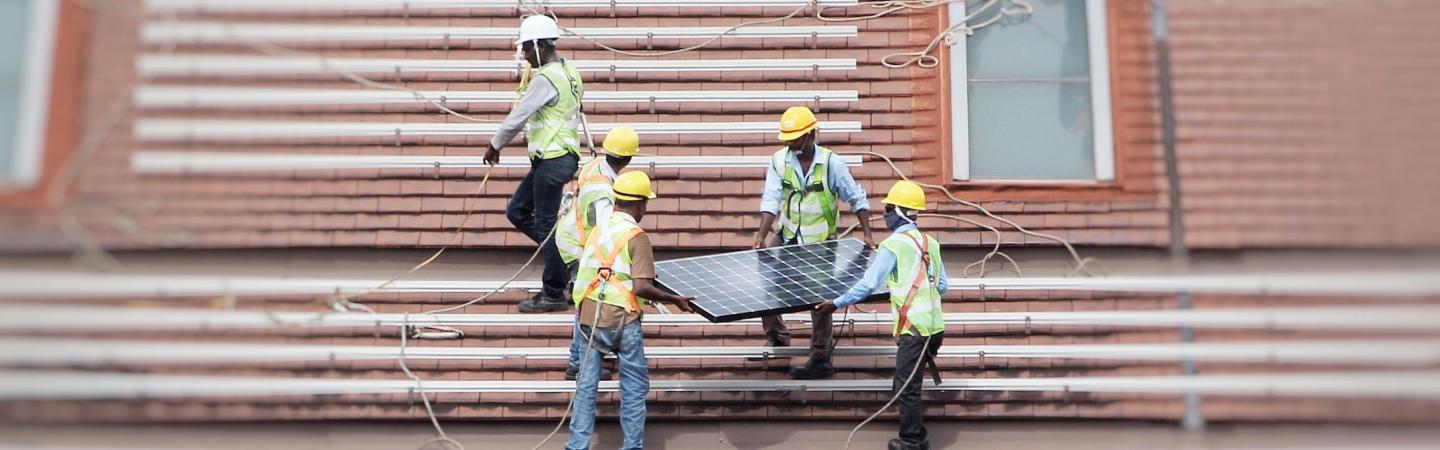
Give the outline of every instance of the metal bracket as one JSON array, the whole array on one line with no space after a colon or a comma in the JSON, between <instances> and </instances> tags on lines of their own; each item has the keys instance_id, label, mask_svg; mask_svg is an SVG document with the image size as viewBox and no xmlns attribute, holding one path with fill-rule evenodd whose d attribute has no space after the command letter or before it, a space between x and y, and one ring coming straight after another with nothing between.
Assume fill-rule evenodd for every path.
<instances>
[{"instance_id":1,"label":"metal bracket","mask_svg":"<svg viewBox=\"0 0 1440 450\"><path fill-rule=\"evenodd\" d=\"M376 339L381 339L381 332L382 322L377 319L374 323L373 334L372 336Z\"/></svg>"},{"instance_id":2,"label":"metal bracket","mask_svg":"<svg viewBox=\"0 0 1440 450\"><path fill-rule=\"evenodd\" d=\"M448 103L448 99L446 95L442 95L439 100L440 106L444 108L449 109Z\"/></svg>"},{"instance_id":3,"label":"metal bracket","mask_svg":"<svg viewBox=\"0 0 1440 450\"><path fill-rule=\"evenodd\" d=\"M617 0L610 0L609 5L609 18L616 18Z\"/></svg>"},{"instance_id":4,"label":"metal bracket","mask_svg":"<svg viewBox=\"0 0 1440 450\"><path fill-rule=\"evenodd\" d=\"M613 83L615 80L616 70L616 66L612 64L609 67L608 73L609 77L609 82Z\"/></svg>"},{"instance_id":5,"label":"metal bracket","mask_svg":"<svg viewBox=\"0 0 1440 450\"><path fill-rule=\"evenodd\" d=\"M818 42L819 38L818 35L818 31L811 31L811 46L810 44L811 49L818 49Z\"/></svg>"},{"instance_id":6,"label":"metal bracket","mask_svg":"<svg viewBox=\"0 0 1440 450\"><path fill-rule=\"evenodd\" d=\"M816 94L813 98L814 102L814 112L818 113L821 112L821 96L817 95Z\"/></svg>"},{"instance_id":7,"label":"metal bracket","mask_svg":"<svg viewBox=\"0 0 1440 450\"><path fill-rule=\"evenodd\" d=\"M653 46L654 32L647 32L646 39L646 50L653 50Z\"/></svg>"},{"instance_id":8,"label":"metal bracket","mask_svg":"<svg viewBox=\"0 0 1440 450\"><path fill-rule=\"evenodd\" d=\"M447 51L451 51L450 45L451 47L451 33L447 32L443 36L443 41L442 46L443 50Z\"/></svg>"},{"instance_id":9,"label":"metal bracket","mask_svg":"<svg viewBox=\"0 0 1440 450\"><path fill-rule=\"evenodd\" d=\"M814 64L812 67L812 82L819 82L819 71L820 69L818 64Z\"/></svg>"},{"instance_id":10,"label":"metal bracket","mask_svg":"<svg viewBox=\"0 0 1440 450\"><path fill-rule=\"evenodd\" d=\"M394 128L394 147L402 147L402 132L400 128Z\"/></svg>"},{"instance_id":11,"label":"metal bracket","mask_svg":"<svg viewBox=\"0 0 1440 450\"><path fill-rule=\"evenodd\" d=\"M402 17L407 20L410 18L410 0L406 0L402 2Z\"/></svg>"},{"instance_id":12,"label":"metal bracket","mask_svg":"<svg viewBox=\"0 0 1440 450\"><path fill-rule=\"evenodd\" d=\"M656 103L657 99L656 96L650 96L649 99L649 105L651 115L656 113Z\"/></svg>"},{"instance_id":13,"label":"metal bracket","mask_svg":"<svg viewBox=\"0 0 1440 450\"><path fill-rule=\"evenodd\" d=\"M985 291L986 287L984 283L980 283L978 286L979 290L979 300L983 302L984 301L986 301L986 293Z\"/></svg>"},{"instance_id":14,"label":"metal bracket","mask_svg":"<svg viewBox=\"0 0 1440 450\"><path fill-rule=\"evenodd\" d=\"M801 404L808 404L808 385L801 385L798 390Z\"/></svg>"},{"instance_id":15,"label":"metal bracket","mask_svg":"<svg viewBox=\"0 0 1440 450\"><path fill-rule=\"evenodd\" d=\"M441 177L441 167L442 163L439 161L435 161L433 164L435 170L434 175L434 179L439 180Z\"/></svg>"},{"instance_id":16,"label":"metal bracket","mask_svg":"<svg viewBox=\"0 0 1440 450\"><path fill-rule=\"evenodd\" d=\"M982 350L978 352L979 362L979 368L983 370L987 367L985 361L986 352Z\"/></svg>"},{"instance_id":17,"label":"metal bracket","mask_svg":"<svg viewBox=\"0 0 1440 450\"><path fill-rule=\"evenodd\" d=\"M394 67L393 73L394 77L394 81L402 81L402 67L398 65Z\"/></svg>"},{"instance_id":18,"label":"metal bracket","mask_svg":"<svg viewBox=\"0 0 1440 450\"><path fill-rule=\"evenodd\" d=\"M768 362L772 356L771 352L769 351L762 351L761 357L763 362Z\"/></svg>"},{"instance_id":19,"label":"metal bracket","mask_svg":"<svg viewBox=\"0 0 1440 450\"><path fill-rule=\"evenodd\" d=\"M1024 321L1024 333L1028 336L1032 334L1032 322L1031 317L1027 315Z\"/></svg>"}]
</instances>

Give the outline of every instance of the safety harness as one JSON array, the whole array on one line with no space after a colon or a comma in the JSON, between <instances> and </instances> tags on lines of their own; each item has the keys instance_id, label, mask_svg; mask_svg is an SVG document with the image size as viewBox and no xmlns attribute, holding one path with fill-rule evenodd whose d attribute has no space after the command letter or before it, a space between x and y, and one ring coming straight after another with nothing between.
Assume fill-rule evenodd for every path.
<instances>
[{"instance_id":1,"label":"safety harness","mask_svg":"<svg viewBox=\"0 0 1440 450\"><path fill-rule=\"evenodd\" d=\"M614 279L613 265L620 253L628 246L628 242L644 231L637 227L626 232L621 239L616 240L613 248L608 249L608 253L601 258L602 264L597 271L597 277L588 284L581 296L582 301L587 298L603 285L608 284L620 291L625 298L627 304L625 308L626 312L632 314L641 310L637 297L632 290L624 285L621 281ZM604 290L600 292L601 298L597 301L604 305Z\"/></svg>"},{"instance_id":2,"label":"safety harness","mask_svg":"<svg viewBox=\"0 0 1440 450\"><path fill-rule=\"evenodd\" d=\"M920 235L919 239L910 234L904 234L919 248L921 261L922 269L915 277L905 298L898 310L899 318L894 333L899 336L901 330L913 329L917 337L921 335L919 328L912 328L908 315L912 302L923 282L929 281L930 289L937 289L936 278L932 270L931 259L928 244L928 237L922 233L916 232ZM937 364L927 344L927 348L922 349L922 362L927 368L936 384L940 384L942 380Z\"/></svg>"}]
</instances>

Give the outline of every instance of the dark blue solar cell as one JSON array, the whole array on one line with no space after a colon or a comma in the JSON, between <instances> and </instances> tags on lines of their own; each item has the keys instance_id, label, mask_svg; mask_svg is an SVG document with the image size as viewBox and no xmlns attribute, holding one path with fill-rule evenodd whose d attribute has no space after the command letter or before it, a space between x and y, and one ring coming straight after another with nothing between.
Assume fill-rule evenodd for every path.
<instances>
[{"instance_id":1,"label":"dark blue solar cell","mask_svg":"<svg viewBox=\"0 0 1440 450\"><path fill-rule=\"evenodd\" d=\"M657 262L658 282L664 287L678 294L697 297L693 304L698 312L712 322L726 322L811 309L816 304L839 297L857 280L861 278L874 252L856 238L812 244L805 244L729 253ZM884 294L884 286L871 297Z\"/></svg>"}]
</instances>

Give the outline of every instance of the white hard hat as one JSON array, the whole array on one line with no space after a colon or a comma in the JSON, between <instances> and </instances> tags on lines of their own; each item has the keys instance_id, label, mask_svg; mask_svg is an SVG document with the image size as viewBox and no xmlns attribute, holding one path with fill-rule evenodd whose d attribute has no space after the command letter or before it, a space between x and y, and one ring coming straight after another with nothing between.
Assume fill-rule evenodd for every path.
<instances>
[{"instance_id":1,"label":"white hard hat","mask_svg":"<svg viewBox=\"0 0 1440 450\"><path fill-rule=\"evenodd\" d=\"M519 38L516 42L517 46L529 41L547 39L558 39L560 36L560 30L558 25L553 18L549 16L536 14L525 18L522 22L519 29Z\"/></svg>"}]
</instances>

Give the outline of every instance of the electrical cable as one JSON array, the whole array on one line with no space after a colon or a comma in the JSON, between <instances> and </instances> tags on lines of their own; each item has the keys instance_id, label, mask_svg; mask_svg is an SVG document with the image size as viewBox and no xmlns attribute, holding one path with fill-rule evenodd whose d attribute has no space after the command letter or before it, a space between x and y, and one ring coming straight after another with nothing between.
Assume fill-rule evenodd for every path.
<instances>
[{"instance_id":1,"label":"electrical cable","mask_svg":"<svg viewBox=\"0 0 1440 450\"><path fill-rule=\"evenodd\" d=\"M899 396L903 393L914 380L924 362L924 358L929 352L929 345L931 341L932 336L926 336L922 349L921 357L917 359L916 363L906 381L896 393L885 405L852 429L846 440L845 449L849 449L856 433L862 428L888 409L897 401Z\"/></svg>"}]
</instances>

